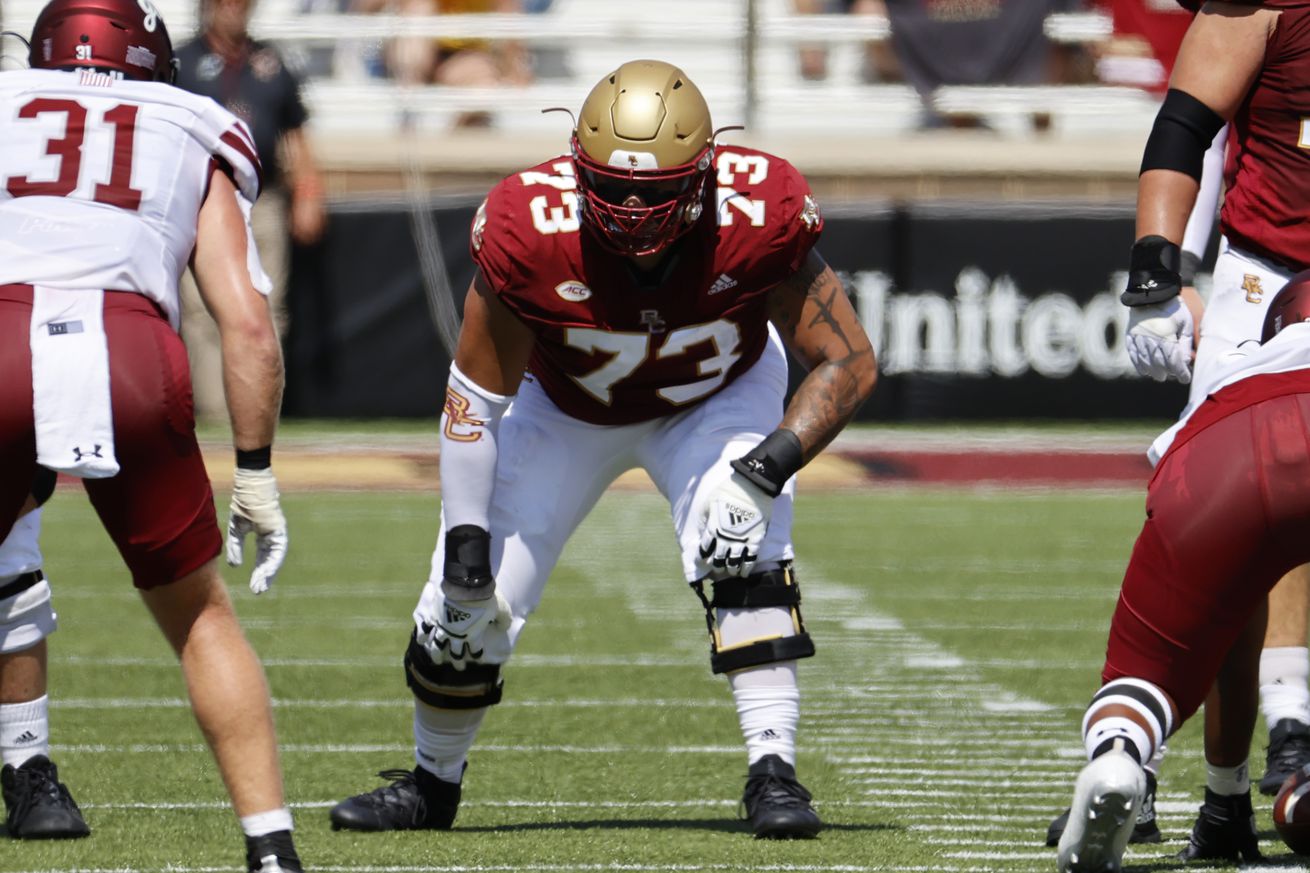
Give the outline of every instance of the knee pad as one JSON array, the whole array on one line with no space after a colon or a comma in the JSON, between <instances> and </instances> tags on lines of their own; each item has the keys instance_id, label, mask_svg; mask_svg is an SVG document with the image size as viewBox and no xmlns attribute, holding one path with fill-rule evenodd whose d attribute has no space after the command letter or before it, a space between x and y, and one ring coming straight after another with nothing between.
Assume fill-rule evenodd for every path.
<instances>
[{"instance_id":1,"label":"knee pad","mask_svg":"<svg viewBox=\"0 0 1310 873\"><path fill-rule=\"evenodd\" d=\"M716 674L727 673L758 666L810 657L815 654L815 646L804 626L799 607L801 595L789 561L780 567L755 573L743 578L735 577L712 581L713 597L704 594L704 579L690 583L706 610L706 620L711 639L710 655L712 672Z\"/></svg>"},{"instance_id":2,"label":"knee pad","mask_svg":"<svg viewBox=\"0 0 1310 873\"><path fill-rule=\"evenodd\" d=\"M8 654L29 648L37 644L56 629L57 624L51 601L51 589L42 572L37 570L6 579L0 576L0 654Z\"/></svg>"},{"instance_id":3,"label":"knee pad","mask_svg":"<svg viewBox=\"0 0 1310 873\"><path fill-rule=\"evenodd\" d=\"M404 659L407 686L418 700L430 706L447 709L476 709L496 704L501 701L503 682L500 676L500 665L471 663L461 671L447 663L435 663L424 646L417 641L417 631L412 631Z\"/></svg>"}]
</instances>

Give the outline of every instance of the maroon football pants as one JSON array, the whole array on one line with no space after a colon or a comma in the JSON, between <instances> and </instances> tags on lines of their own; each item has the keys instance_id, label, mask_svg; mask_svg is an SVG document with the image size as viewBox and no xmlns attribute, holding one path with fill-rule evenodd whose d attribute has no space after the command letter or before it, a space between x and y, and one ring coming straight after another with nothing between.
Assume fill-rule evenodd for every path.
<instances>
[{"instance_id":1,"label":"maroon football pants","mask_svg":"<svg viewBox=\"0 0 1310 873\"><path fill-rule=\"evenodd\" d=\"M112 415L119 474L111 478L82 480L93 505L129 568L137 588L149 588L176 581L218 555L221 545L212 492L196 441L186 351L180 339L152 301L135 293L106 292L103 312L110 362ZM36 463L29 333L32 308L32 289L28 286L0 286L0 540L7 536L31 488Z\"/></svg>"},{"instance_id":2,"label":"maroon football pants","mask_svg":"<svg viewBox=\"0 0 1310 873\"><path fill-rule=\"evenodd\" d=\"M1103 681L1134 676L1155 683L1175 700L1181 720L1193 714L1205 698L1228 651L1272 587L1289 570L1310 560L1310 394L1289 394L1258 402L1216 421L1166 456L1148 488L1145 523L1134 548L1111 625Z\"/></svg>"}]
</instances>

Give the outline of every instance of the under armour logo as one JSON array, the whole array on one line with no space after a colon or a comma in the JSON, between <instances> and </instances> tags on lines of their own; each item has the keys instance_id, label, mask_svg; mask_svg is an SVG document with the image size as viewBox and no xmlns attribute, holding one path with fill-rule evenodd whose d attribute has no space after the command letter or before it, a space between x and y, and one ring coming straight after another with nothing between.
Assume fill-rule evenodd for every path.
<instances>
[{"instance_id":1,"label":"under armour logo","mask_svg":"<svg viewBox=\"0 0 1310 873\"><path fill-rule=\"evenodd\" d=\"M101 452L102 446L96 443L91 451L84 451L77 447L72 447L75 454L75 461L79 462L86 458L93 457L103 459Z\"/></svg>"}]
</instances>

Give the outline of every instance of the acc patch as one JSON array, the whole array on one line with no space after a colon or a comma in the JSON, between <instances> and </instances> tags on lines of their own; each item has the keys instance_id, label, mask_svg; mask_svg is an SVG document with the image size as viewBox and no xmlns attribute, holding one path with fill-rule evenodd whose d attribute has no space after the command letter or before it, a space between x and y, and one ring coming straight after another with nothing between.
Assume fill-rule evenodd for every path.
<instances>
[{"instance_id":1,"label":"acc patch","mask_svg":"<svg viewBox=\"0 0 1310 873\"><path fill-rule=\"evenodd\" d=\"M811 195L807 194L804 196L803 207L799 215L799 219L806 225L807 229L813 231L818 227L822 220L820 209L816 200Z\"/></svg>"},{"instance_id":2,"label":"acc patch","mask_svg":"<svg viewBox=\"0 0 1310 873\"><path fill-rule=\"evenodd\" d=\"M555 291L559 297L569 302L582 302L588 300L592 295L592 291L584 284L575 280L570 280L560 283L555 287Z\"/></svg>"}]
</instances>

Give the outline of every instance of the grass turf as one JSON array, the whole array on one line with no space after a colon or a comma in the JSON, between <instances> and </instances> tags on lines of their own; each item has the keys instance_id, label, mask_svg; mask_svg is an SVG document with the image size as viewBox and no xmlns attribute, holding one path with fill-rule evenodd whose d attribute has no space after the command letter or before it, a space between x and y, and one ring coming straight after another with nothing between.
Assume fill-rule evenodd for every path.
<instances>
[{"instance_id":1,"label":"grass turf","mask_svg":"<svg viewBox=\"0 0 1310 873\"><path fill-rule=\"evenodd\" d=\"M246 589L243 570L225 570L249 636L267 664L300 850L308 869L350 871L866 871L1021 871L1054 869L1054 852L1040 845L1048 820L1065 805L1081 756L1076 723L1097 679L1114 595L1143 510L1139 492L902 490L801 496L795 531L805 616L820 653L801 667L803 693L799 770L829 827L816 842L755 842L735 816L746 764L726 682L710 674L701 607L680 581L666 508L655 494L610 492L570 544L507 672L505 703L492 710L474 750L457 828L447 833L361 835L329 831L325 807L347 795L381 784L374 771L411 765L409 700L399 661L437 527L434 495L314 492L284 498L292 534L292 557L271 593L255 599ZM0 870L231 870L243 861L239 830L185 703L180 675L84 498L76 489L59 493L46 513L44 541L62 629L51 639L52 752L94 831L90 839L65 843L0 843ZM1129 867L1170 870L1200 798L1203 776L1197 719L1173 741L1160 788L1166 845L1129 850ZM1266 852L1294 864L1270 832ZM1268 800L1259 799L1260 822L1269 832Z\"/></svg>"}]
</instances>

